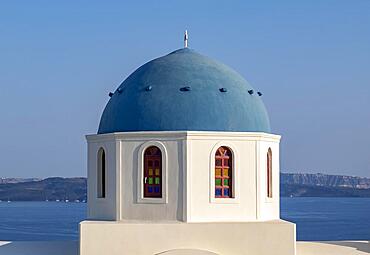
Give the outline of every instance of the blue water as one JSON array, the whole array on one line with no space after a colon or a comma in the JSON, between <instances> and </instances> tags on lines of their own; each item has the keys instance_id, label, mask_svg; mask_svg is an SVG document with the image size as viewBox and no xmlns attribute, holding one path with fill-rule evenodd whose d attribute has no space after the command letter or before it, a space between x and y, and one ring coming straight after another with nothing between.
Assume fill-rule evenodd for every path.
<instances>
[{"instance_id":1,"label":"blue water","mask_svg":"<svg viewBox=\"0 0 370 255\"><path fill-rule=\"evenodd\" d=\"M82 220L86 218L86 204L82 203L47 202L46 202L0 202L0 240L74 240L78 239L78 223Z\"/></svg>"},{"instance_id":2,"label":"blue water","mask_svg":"<svg viewBox=\"0 0 370 255\"><path fill-rule=\"evenodd\" d=\"M297 240L318 240L322 241L327 240L370 240L370 198L281 198L281 218L288 220L297 224Z\"/></svg>"},{"instance_id":3,"label":"blue water","mask_svg":"<svg viewBox=\"0 0 370 255\"><path fill-rule=\"evenodd\" d=\"M281 198L281 218L297 223L297 240L370 240L370 198ZM82 203L42 202L0 202L0 240L78 240L78 223L86 218L86 204Z\"/></svg>"}]
</instances>

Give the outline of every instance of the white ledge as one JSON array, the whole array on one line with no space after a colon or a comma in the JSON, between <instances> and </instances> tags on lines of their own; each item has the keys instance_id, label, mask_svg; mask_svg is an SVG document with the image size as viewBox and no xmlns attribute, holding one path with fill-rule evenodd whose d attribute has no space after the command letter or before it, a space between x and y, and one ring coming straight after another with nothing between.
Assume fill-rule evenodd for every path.
<instances>
[{"instance_id":1,"label":"white ledge","mask_svg":"<svg viewBox=\"0 0 370 255\"><path fill-rule=\"evenodd\" d=\"M78 255L78 241L0 241L0 254L9 255L51 255ZM297 255L364 255L370 253L370 241L338 241L316 242L307 242L297 241ZM123 250L121 254L126 254Z\"/></svg>"},{"instance_id":2,"label":"white ledge","mask_svg":"<svg viewBox=\"0 0 370 255\"><path fill-rule=\"evenodd\" d=\"M86 135L86 139L90 142L95 142L113 140L133 140L145 138L158 138L185 139L185 138L189 140L194 139L204 139L205 137L208 139L212 138L219 139L219 137L227 138L231 140L236 139L256 140L271 141L280 141L281 137L280 135L273 134L261 132L235 132L213 131L142 131L138 132L120 132L104 134L94 134Z\"/></svg>"}]
</instances>

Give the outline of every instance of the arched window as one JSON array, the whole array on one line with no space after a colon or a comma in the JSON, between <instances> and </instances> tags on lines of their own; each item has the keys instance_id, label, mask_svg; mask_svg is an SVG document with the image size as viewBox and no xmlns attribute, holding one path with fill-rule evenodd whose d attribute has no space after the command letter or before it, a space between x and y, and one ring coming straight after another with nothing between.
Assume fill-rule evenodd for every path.
<instances>
[{"instance_id":1,"label":"arched window","mask_svg":"<svg viewBox=\"0 0 370 255\"><path fill-rule=\"evenodd\" d=\"M97 181L97 197L100 198L105 198L106 194L106 159L105 152L103 148L100 148L98 152L98 162Z\"/></svg>"},{"instance_id":2,"label":"arched window","mask_svg":"<svg viewBox=\"0 0 370 255\"><path fill-rule=\"evenodd\" d=\"M215 154L215 198L233 198L232 183L232 176L233 166L232 151L227 147L223 146L218 148Z\"/></svg>"},{"instance_id":3,"label":"arched window","mask_svg":"<svg viewBox=\"0 0 370 255\"><path fill-rule=\"evenodd\" d=\"M271 148L269 148L267 154L267 171L266 175L267 183L267 196L268 198L272 198L272 152Z\"/></svg>"},{"instance_id":4,"label":"arched window","mask_svg":"<svg viewBox=\"0 0 370 255\"><path fill-rule=\"evenodd\" d=\"M145 150L144 155L144 180L143 178L144 186L144 197L153 198L162 198L162 155L161 151L158 147L154 146L150 146Z\"/></svg>"}]
</instances>

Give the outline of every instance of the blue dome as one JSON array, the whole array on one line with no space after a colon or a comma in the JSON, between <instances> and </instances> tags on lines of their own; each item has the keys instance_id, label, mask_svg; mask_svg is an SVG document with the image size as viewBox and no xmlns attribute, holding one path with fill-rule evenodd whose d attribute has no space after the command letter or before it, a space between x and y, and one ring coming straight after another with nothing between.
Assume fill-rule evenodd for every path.
<instances>
[{"instance_id":1,"label":"blue dome","mask_svg":"<svg viewBox=\"0 0 370 255\"><path fill-rule=\"evenodd\" d=\"M140 131L228 131L255 132L270 132L270 127L268 115L260 96L255 92L251 94L247 91L254 90L242 76L235 71L221 63L199 54L193 50L185 48L173 52L165 56L153 60L140 67L127 78L112 95L101 117L98 134L117 132Z\"/></svg>"}]
</instances>

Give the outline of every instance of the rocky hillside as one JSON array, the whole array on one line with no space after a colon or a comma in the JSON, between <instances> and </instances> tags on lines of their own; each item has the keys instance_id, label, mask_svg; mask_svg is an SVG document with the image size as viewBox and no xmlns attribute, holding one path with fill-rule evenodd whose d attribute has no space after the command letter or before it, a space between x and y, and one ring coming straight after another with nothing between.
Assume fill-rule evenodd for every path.
<instances>
[{"instance_id":1,"label":"rocky hillside","mask_svg":"<svg viewBox=\"0 0 370 255\"><path fill-rule=\"evenodd\" d=\"M77 201L75 200L81 201L86 200L86 178L65 178L55 177L41 180L31 181L22 181L14 183L6 183L0 184L0 201L43 201L47 200L51 201L62 200Z\"/></svg>"},{"instance_id":2,"label":"rocky hillside","mask_svg":"<svg viewBox=\"0 0 370 255\"><path fill-rule=\"evenodd\" d=\"M370 178L358 177L338 175L330 175L318 173L319 174L311 174L289 173L281 173L281 184L298 185L323 186L321 187L340 187L362 189L370 189Z\"/></svg>"},{"instance_id":3,"label":"rocky hillside","mask_svg":"<svg viewBox=\"0 0 370 255\"><path fill-rule=\"evenodd\" d=\"M43 179L40 178L0 178L0 184L15 183L28 182L39 181Z\"/></svg>"}]
</instances>

